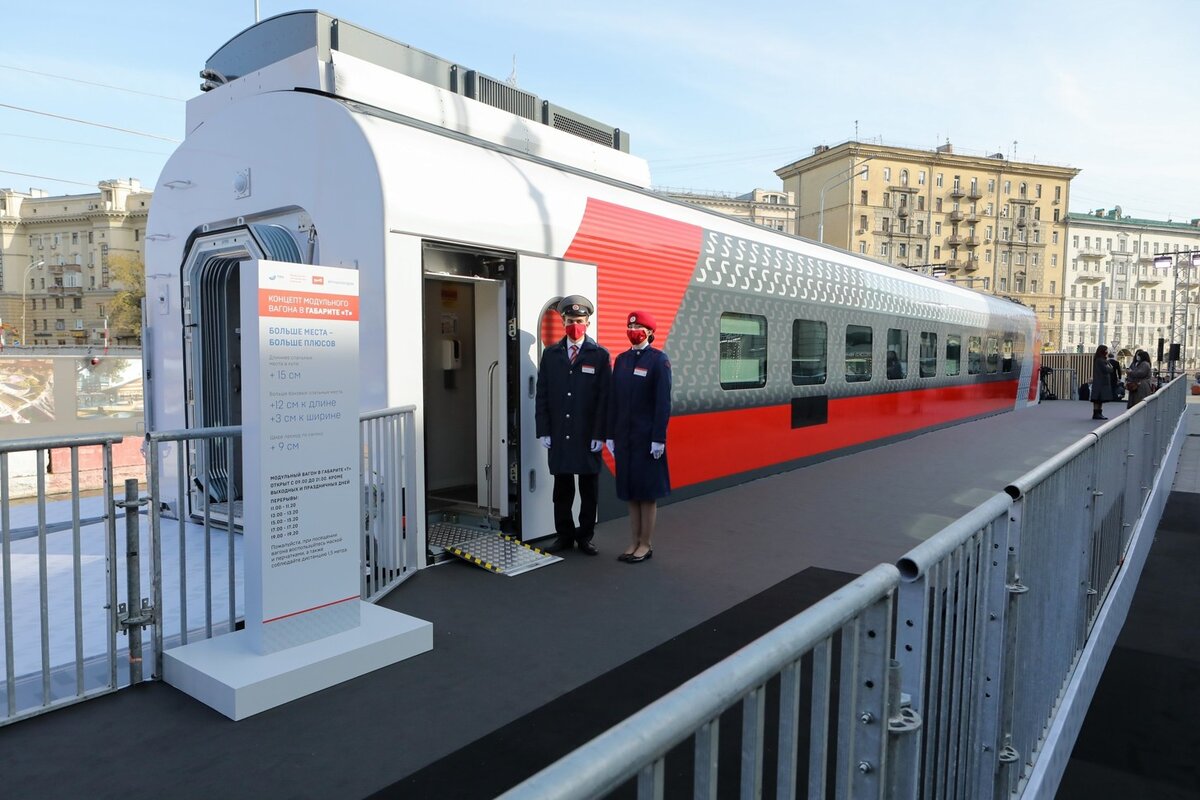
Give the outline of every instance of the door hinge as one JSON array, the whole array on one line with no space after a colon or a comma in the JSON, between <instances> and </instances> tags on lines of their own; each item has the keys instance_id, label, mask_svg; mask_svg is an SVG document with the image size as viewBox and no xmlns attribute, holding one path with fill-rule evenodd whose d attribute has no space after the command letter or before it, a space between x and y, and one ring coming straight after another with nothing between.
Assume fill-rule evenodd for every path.
<instances>
[{"instance_id":1,"label":"door hinge","mask_svg":"<svg viewBox=\"0 0 1200 800\"><path fill-rule=\"evenodd\" d=\"M517 337L517 330L518 330L516 318L509 318L507 322L507 330L509 338L515 340Z\"/></svg>"}]
</instances>

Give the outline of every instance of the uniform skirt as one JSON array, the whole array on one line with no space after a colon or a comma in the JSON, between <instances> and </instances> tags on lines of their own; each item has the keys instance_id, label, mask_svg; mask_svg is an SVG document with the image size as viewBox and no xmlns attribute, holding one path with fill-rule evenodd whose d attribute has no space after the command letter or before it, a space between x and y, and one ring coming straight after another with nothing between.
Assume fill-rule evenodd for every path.
<instances>
[{"instance_id":1,"label":"uniform skirt","mask_svg":"<svg viewBox=\"0 0 1200 800\"><path fill-rule=\"evenodd\" d=\"M614 443L616 447L615 459L616 465L615 481L618 498L624 501L652 501L667 496L670 492L669 473L666 454L656 460L650 453L650 442L647 440L628 443L618 441Z\"/></svg>"}]
</instances>

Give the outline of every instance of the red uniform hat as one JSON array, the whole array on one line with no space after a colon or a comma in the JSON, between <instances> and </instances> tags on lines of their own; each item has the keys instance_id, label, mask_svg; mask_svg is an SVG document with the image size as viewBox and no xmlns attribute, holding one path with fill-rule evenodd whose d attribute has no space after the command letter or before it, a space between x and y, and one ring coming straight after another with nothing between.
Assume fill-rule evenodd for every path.
<instances>
[{"instance_id":1,"label":"red uniform hat","mask_svg":"<svg viewBox=\"0 0 1200 800\"><path fill-rule=\"evenodd\" d=\"M643 311L633 311L628 314L627 321L628 324L638 324L644 326L652 331L656 331L656 322L653 316L647 312Z\"/></svg>"}]
</instances>

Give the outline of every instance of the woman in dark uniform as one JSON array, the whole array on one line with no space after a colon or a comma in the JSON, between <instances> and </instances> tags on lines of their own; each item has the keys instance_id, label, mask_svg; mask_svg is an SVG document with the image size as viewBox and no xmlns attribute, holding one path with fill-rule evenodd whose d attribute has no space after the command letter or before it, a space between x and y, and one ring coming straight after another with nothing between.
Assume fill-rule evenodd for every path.
<instances>
[{"instance_id":1,"label":"woman in dark uniform","mask_svg":"<svg viewBox=\"0 0 1200 800\"><path fill-rule=\"evenodd\" d=\"M644 311L634 311L627 316L627 335L633 347L618 356L613 368L608 417L609 447L616 461L616 490L619 498L628 502L631 520L632 544L617 558L628 563L639 563L652 557L652 539L656 518L656 501L671 492L665 448L671 401L671 364L665 353L650 346L656 326L653 316Z\"/></svg>"}]
</instances>

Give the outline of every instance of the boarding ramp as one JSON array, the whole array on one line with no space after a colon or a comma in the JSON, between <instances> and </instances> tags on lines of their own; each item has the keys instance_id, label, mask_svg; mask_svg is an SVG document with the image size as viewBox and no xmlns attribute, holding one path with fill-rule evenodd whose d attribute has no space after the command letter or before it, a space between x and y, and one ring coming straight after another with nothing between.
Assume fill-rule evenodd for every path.
<instances>
[{"instance_id":1,"label":"boarding ramp","mask_svg":"<svg viewBox=\"0 0 1200 800\"><path fill-rule=\"evenodd\" d=\"M1170 488L1181 444L1187 380L1182 377L1022 477L890 565L881 565L505 793L504 800L600 798L632 782L641 800L689 789L695 798L750 797L928 798L1053 798L1100 675L1124 620ZM726 736L740 742L736 759L722 759L719 743Z\"/></svg>"}]
</instances>

